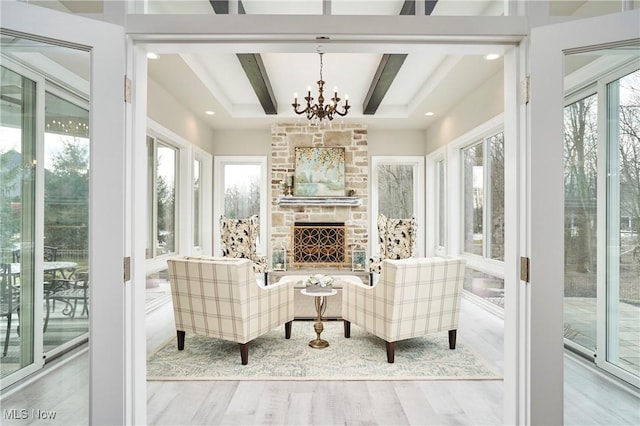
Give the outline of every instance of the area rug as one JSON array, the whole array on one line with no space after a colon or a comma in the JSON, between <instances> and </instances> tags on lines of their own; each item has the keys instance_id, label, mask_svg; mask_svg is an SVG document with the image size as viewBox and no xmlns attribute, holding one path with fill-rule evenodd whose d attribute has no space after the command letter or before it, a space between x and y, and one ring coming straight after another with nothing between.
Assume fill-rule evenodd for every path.
<instances>
[{"instance_id":1,"label":"area rug","mask_svg":"<svg viewBox=\"0 0 640 426\"><path fill-rule=\"evenodd\" d=\"M284 339L284 325L249 343L249 360L247 365L241 365L239 344L187 333L184 351L177 351L176 339L173 339L147 358L147 380L490 380L501 379L500 375L459 337L455 350L449 350L447 332L396 342L395 364L387 364L385 342L352 324L350 339L343 338L343 321L325 321L322 337L330 342L329 348L313 349L307 343L315 337L312 321L294 321L291 340Z\"/></svg>"}]
</instances>

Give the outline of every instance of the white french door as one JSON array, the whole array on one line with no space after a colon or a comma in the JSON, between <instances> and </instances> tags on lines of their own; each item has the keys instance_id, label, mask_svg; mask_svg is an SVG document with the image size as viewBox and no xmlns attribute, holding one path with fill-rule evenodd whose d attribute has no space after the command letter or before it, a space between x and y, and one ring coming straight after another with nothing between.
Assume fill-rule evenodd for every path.
<instances>
[{"instance_id":1,"label":"white french door","mask_svg":"<svg viewBox=\"0 0 640 426\"><path fill-rule=\"evenodd\" d=\"M525 389L528 397L523 400L518 421L527 424L563 424L563 346L564 336L563 317L564 281L564 159L563 144L565 93L565 67L567 56L577 53L632 46L640 41L640 12L638 10L532 29L530 44L530 74L529 133L527 143L528 194L527 251L531 260L530 281L525 290L526 308L520 315L527 331L522 336L525 349L523 356L524 382L519 389ZM611 203L598 194L599 217ZM605 274L612 262L598 263L599 273ZM605 216L610 225L613 216ZM604 250L604 238L599 245ZM598 352L608 350L599 346ZM597 231L604 236L605 229ZM603 31L593 31L596 27Z\"/></svg>"},{"instance_id":2,"label":"white french door","mask_svg":"<svg viewBox=\"0 0 640 426\"><path fill-rule=\"evenodd\" d=\"M38 44L22 62L26 68L36 68L36 59L39 66L45 61L62 60L65 50L86 52L90 59L89 88L89 128L90 150L89 209L89 277L91 295L89 310L89 419L77 419L80 423L99 424L126 424L132 408L127 405L127 363L125 329L128 315L125 309L125 292L127 283L123 283L123 260L125 253L125 139L123 87L123 77L125 73L125 39L122 27L51 10L21 2L4 1L0 3L2 35L18 41L14 46ZM42 190L35 186L35 206L31 211L35 224L43 214ZM42 315L38 307L42 304L37 295L31 298L35 301L31 335L36 337L42 333L36 330ZM35 225L33 241L35 254L43 251L43 228ZM37 273L38 260L23 264L33 270L21 272L37 279L43 275ZM38 368L39 364L35 362L24 368ZM30 410L42 407L22 407ZM43 346L36 342L34 347ZM35 131L39 128L36 120ZM39 129L44 132L42 123Z\"/></svg>"}]
</instances>

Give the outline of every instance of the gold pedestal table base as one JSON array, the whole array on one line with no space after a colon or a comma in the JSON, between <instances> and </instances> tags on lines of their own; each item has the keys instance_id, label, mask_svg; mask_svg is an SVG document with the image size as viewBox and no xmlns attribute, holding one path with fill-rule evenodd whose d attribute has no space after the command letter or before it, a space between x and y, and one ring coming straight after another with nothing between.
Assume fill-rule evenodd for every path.
<instances>
[{"instance_id":1,"label":"gold pedestal table base","mask_svg":"<svg viewBox=\"0 0 640 426\"><path fill-rule=\"evenodd\" d=\"M337 294L337 290L333 289L331 291L323 292L310 292L305 289L301 289L301 294L315 297L316 319L314 323L314 330L316 333L316 338L310 341L309 342L309 346L313 348L320 349L325 348L329 346L329 342L321 338L321 334L324 328L322 321L322 315L326 309L327 297L332 296Z\"/></svg>"}]
</instances>

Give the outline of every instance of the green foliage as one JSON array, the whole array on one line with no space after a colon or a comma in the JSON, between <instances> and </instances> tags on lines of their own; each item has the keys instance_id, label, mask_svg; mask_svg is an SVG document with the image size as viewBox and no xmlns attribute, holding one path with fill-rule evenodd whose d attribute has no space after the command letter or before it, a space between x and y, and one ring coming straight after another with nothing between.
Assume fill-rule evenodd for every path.
<instances>
[{"instance_id":1,"label":"green foliage","mask_svg":"<svg viewBox=\"0 0 640 426\"><path fill-rule=\"evenodd\" d=\"M44 218L45 244L59 248L57 249L81 250L86 249L88 245L89 193L89 165L88 144L77 139L61 139L64 148L52 158L52 170L45 170L45 211Z\"/></svg>"},{"instance_id":2,"label":"green foliage","mask_svg":"<svg viewBox=\"0 0 640 426\"><path fill-rule=\"evenodd\" d=\"M1 185L0 196L0 246L4 249L10 249L15 242L15 236L19 235L21 219L20 212L20 190L19 186L21 173L21 154L14 150L11 150L6 152L0 153L0 181Z\"/></svg>"}]
</instances>

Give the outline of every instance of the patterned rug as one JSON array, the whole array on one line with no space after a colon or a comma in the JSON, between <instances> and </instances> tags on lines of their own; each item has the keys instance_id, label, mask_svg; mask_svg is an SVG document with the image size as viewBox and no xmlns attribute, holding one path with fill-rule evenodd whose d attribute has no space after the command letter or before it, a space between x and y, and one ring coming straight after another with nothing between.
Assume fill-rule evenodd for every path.
<instances>
[{"instance_id":1,"label":"patterned rug","mask_svg":"<svg viewBox=\"0 0 640 426\"><path fill-rule=\"evenodd\" d=\"M312 349L307 343L315 337L312 321L294 321L290 340L284 339L284 325L249 343L249 365L241 365L239 344L187 333L184 351L177 351L176 339L172 339L158 351L147 358L147 380L409 380L495 380L503 377L459 338L455 350L449 350L447 332L419 338L408 339L396 343L395 364L387 364L385 342L352 324L350 339L344 339L342 321L325 321L322 337L330 342L330 346L323 349Z\"/></svg>"}]
</instances>

